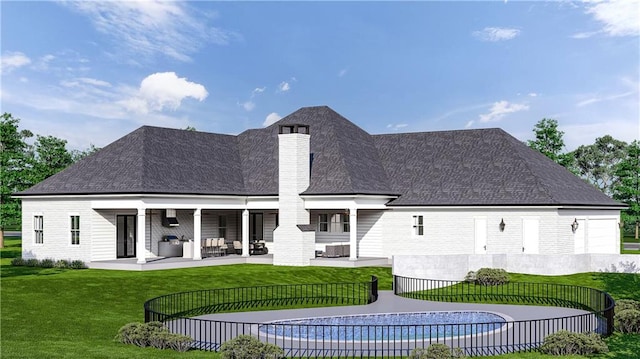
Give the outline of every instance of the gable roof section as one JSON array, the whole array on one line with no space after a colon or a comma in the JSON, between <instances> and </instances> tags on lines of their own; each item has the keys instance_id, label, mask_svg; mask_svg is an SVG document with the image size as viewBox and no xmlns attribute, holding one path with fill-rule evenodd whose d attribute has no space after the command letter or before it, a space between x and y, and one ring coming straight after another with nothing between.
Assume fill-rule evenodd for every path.
<instances>
[{"instance_id":1,"label":"gable roof section","mask_svg":"<svg viewBox=\"0 0 640 359\"><path fill-rule=\"evenodd\" d=\"M22 195L72 194L161 193L194 194L235 194L244 193L242 174L235 136L143 126L55 175L20 193Z\"/></svg>"},{"instance_id":2,"label":"gable roof section","mask_svg":"<svg viewBox=\"0 0 640 359\"><path fill-rule=\"evenodd\" d=\"M393 189L403 194L389 205L405 206L424 205L430 206L521 205L571 205L622 206L598 190L500 129L469 130L395 134L373 136L380 156L391 181Z\"/></svg>"}]
</instances>

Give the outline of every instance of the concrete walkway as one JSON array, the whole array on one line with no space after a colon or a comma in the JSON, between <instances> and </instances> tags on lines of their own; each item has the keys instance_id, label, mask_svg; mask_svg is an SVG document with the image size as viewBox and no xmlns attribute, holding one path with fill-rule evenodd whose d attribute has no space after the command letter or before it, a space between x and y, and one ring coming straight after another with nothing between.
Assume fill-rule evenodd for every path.
<instances>
[{"instance_id":1,"label":"concrete walkway","mask_svg":"<svg viewBox=\"0 0 640 359\"><path fill-rule=\"evenodd\" d=\"M253 323L263 323L276 320L299 318L310 318L345 315L405 312L444 311L484 311L496 313L506 316L508 321L515 320L515 321L536 319L544 319L562 317L589 313L585 311L568 308L541 306L507 305L501 304L454 303L444 302L437 302L405 298L394 295L392 291L380 291L378 300L374 303L367 305L330 307L281 310L213 314L197 317L203 319L221 321L229 321Z\"/></svg>"}]
</instances>

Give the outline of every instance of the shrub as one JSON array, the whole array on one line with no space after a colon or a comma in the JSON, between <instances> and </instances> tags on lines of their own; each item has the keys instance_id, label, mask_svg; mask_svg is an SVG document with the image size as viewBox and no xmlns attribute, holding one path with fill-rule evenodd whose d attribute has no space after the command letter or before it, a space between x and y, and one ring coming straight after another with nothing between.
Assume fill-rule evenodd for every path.
<instances>
[{"instance_id":1,"label":"shrub","mask_svg":"<svg viewBox=\"0 0 640 359\"><path fill-rule=\"evenodd\" d=\"M248 335L240 335L233 339L223 343L220 349L221 359L250 359L273 358L279 358L284 356L284 351L276 345L263 343L258 340L258 339Z\"/></svg>"},{"instance_id":2,"label":"shrub","mask_svg":"<svg viewBox=\"0 0 640 359\"><path fill-rule=\"evenodd\" d=\"M40 265L40 261L37 259L33 258L29 258L24 261L24 265L28 267L37 267Z\"/></svg>"},{"instance_id":3,"label":"shrub","mask_svg":"<svg viewBox=\"0 0 640 359\"><path fill-rule=\"evenodd\" d=\"M477 278L476 277L476 272L472 271L469 271L465 277L464 280L465 282L474 283L475 283Z\"/></svg>"},{"instance_id":4,"label":"shrub","mask_svg":"<svg viewBox=\"0 0 640 359\"><path fill-rule=\"evenodd\" d=\"M64 269L69 268L70 264L71 263L67 260L61 260L63 259L56 261L54 265L55 268L60 268Z\"/></svg>"},{"instance_id":5,"label":"shrub","mask_svg":"<svg viewBox=\"0 0 640 359\"><path fill-rule=\"evenodd\" d=\"M11 260L11 265L16 266L24 266L25 264L25 260L21 257L16 257Z\"/></svg>"},{"instance_id":6,"label":"shrub","mask_svg":"<svg viewBox=\"0 0 640 359\"><path fill-rule=\"evenodd\" d=\"M171 349L182 352L189 350L192 345L192 338L184 335L172 333L160 322L152 322L146 323L132 322L121 327L116 336L115 340L124 344L131 344L141 347L145 347L149 346L160 349Z\"/></svg>"},{"instance_id":7,"label":"shrub","mask_svg":"<svg viewBox=\"0 0 640 359\"><path fill-rule=\"evenodd\" d=\"M640 301L637 301L629 299L622 299L617 301L616 300L615 311L621 311L629 309L637 310L640 311Z\"/></svg>"},{"instance_id":8,"label":"shrub","mask_svg":"<svg viewBox=\"0 0 640 359\"><path fill-rule=\"evenodd\" d=\"M447 345L439 343L435 343L426 348L417 348L412 351L409 356L409 359L444 359L461 358L465 358L465 356L460 348L456 348L450 349Z\"/></svg>"},{"instance_id":9,"label":"shrub","mask_svg":"<svg viewBox=\"0 0 640 359\"><path fill-rule=\"evenodd\" d=\"M76 269L86 269L87 267L83 261L79 260L69 261L71 260L55 260L50 258L46 258L41 260L34 258L25 259L20 257L12 258L11 264L15 266L39 267L44 268Z\"/></svg>"},{"instance_id":10,"label":"shrub","mask_svg":"<svg viewBox=\"0 0 640 359\"><path fill-rule=\"evenodd\" d=\"M132 322L121 327L115 339L120 342L126 344L131 344L142 347L150 346L152 336L159 333L169 333L168 329L159 322L142 323L136 322Z\"/></svg>"},{"instance_id":11,"label":"shrub","mask_svg":"<svg viewBox=\"0 0 640 359\"><path fill-rule=\"evenodd\" d=\"M81 260L74 260L69 264L69 268L72 269L86 269L87 267L85 263Z\"/></svg>"},{"instance_id":12,"label":"shrub","mask_svg":"<svg viewBox=\"0 0 640 359\"><path fill-rule=\"evenodd\" d=\"M45 258L40 261L40 265L39 266L43 268L53 268L55 263L55 262L53 259L49 258Z\"/></svg>"},{"instance_id":13,"label":"shrub","mask_svg":"<svg viewBox=\"0 0 640 359\"><path fill-rule=\"evenodd\" d=\"M160 349L172 349L181 352L189 351L187 350L191 349L193 339L191 337L175 333L171 333L166 329L164 330L159 330L151 333L148 339L148 345Z\"/></svg>"},{"instance_id":14,"label":"shrub","mask_svg":"<svg viewBox=\"0 0 640 359\"><path fill-rule=\"evenodd\" d=\"M147 338L143 335L145 331L145 323L133 322L127 324L120 328L117 335L115 339L120 342L124 344L131 344L139 346L147 346Z\"/></svg>"},{"instance_id":15,"label":"shrub","mask_svg":"<svg viewBox=\"0 0 640 359\"><path fill-rule=\"evenodd\" d=\"M546 337L543 344L539 349L539 351L545 354L556 355L571 355L575 354L580 355L587 355L604 353L608 352L608 348L606 344L598 334L592 333L577 333L561 330Z\"/></svg>"},{"instance_id":16,"label":"shrub","mask_svg":"<svg viewBox=\"0 0 640 359\"><path fill-rule=\"evenodd\" d=\"M623 333L635 333L640 334L640 310L630 309L623 309L625 310L616 311L614 319L614 323L615 329Z\"/></svg>"},{"instance_id":17,"label":"shrub","mask_svg":"<svg viewBox=\"0 0 640 359\"><path fill-rule=\"evenodd\" d=\"M184 352L190 350L192 346L193 339L190 337L185 335L173 333L167 333L163 334L165 338L167 347L176 351L180 352Z\"/></svg>"},{"instance_id":18,"label":"shrub","mask_svg":"<svg viewBox=\"0 0 640 359\"><path fill-rule=\"evenodd\" d=\"M507 272L503 269L485 268L480 268L475 274L475 283L478 284L487 286L500 285L505 284L509 282L509 276Z\"/></svg>"}]
</instances>

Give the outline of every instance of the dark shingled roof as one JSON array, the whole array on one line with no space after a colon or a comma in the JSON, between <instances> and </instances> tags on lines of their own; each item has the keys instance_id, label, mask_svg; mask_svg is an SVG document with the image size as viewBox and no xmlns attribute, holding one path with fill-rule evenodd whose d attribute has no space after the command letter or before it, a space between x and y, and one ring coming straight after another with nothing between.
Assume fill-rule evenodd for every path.
<instances>
[{"instance_id":1,"label":"dark shingled roof","mask_svg":"<svg viewBox=\"0 0 640 359\"><path fill-rule=\"evenodd\" d=\"M389 205L569 205L622 206L542 155L530 149L500 129L371 135L326 106L302 108L266 128L248 130L236 136L143 126L61 172L24 191L20 195L94 194L139 193L221 195L278 195L278 127L284 124L304 124L310 127L312 161L310 186L303 194L375 194L400 196Z\"/></svg>"},{"instance_id":2,"label":"dark shingled roof","mask_svg":"<svg viewBox=\"0 0 640 359\"><path fill-rule=\"evenodd\" d=\"M143 126L57 174L46 179L20 194L27 195L52 194L176 193L181 194L233 194L244 193L242 170L235 136Z\"/></svg>"},{"instance_id":3,"label":"dark shingled roof","mask_svg":"<svg viewBox=\"0 0 640 359\"><path fill-rule=\"evenodd\" d=\"M453 206L472 205L580 205L622 206L592 186L536 151L531 149L501 129L470 130L395 134L373 136L385 169L392 182L393 189L403 195L389 204L399 206L422 205L449 205Z\"/></svg>"}]
</instances>

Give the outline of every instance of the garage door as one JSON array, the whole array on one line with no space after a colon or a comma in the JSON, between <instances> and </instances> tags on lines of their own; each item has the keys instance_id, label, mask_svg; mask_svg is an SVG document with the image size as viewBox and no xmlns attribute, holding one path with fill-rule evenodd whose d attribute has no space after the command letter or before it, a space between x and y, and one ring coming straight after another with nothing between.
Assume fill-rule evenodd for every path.
<instances>
[{"instance_id":1,"label":"garage door","mask_svg":"<svg viewBox=\"0 0 640 359\"><path fill-rule=\"evenodd\" d=\"M588 222L588 230L587 232L588 238L587 242L588 246L588 253L616 253L619 251L619 247L617 235L616 220L614 219L590 219Z\"/></svg>"}]
</instances>

